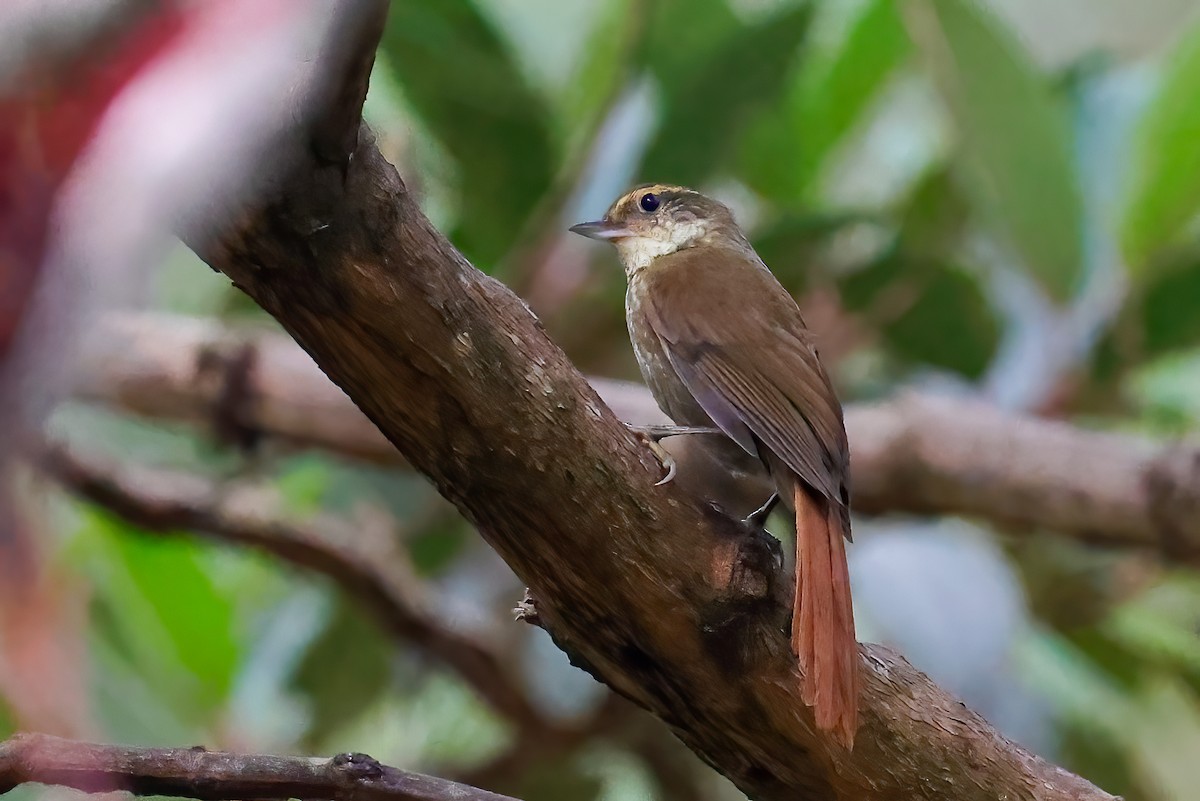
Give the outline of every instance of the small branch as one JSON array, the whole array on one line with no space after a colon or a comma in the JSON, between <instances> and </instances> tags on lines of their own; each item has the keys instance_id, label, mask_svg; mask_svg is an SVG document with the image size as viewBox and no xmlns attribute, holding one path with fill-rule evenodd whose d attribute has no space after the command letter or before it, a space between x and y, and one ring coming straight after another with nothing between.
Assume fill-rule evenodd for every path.
<instances>
[{"instance_id":1,"label":"small branch","mask_svg":"<svg viewBox=\"0 0 1200 801\"><path fill-rule=\"evenodd\" d=\"M208 751L202 748L174 749L140 748L92 744L27 733L0 743L0 795L28 782L63 786L89 793L125 791L141 796L156 795L178 796L211 801L233 801L237 799L331 799L361 801L516 801L510 797L442 779L388 767L363 754L343 754L330 759L238 754Z\"/></svg>"},{"instance_id":2,"label":"small branch","mask_svg":"<svg viewBox=\"0 0 1200 801\"><path fill-rule=\"evenodd\" d=\"M1200 564L1200 447L1185 443L1163 443L1135 435L1091 431L1060 422L1009 414L975 401L908 394L879 404L852 404L847 408L855 510L870 514L908 513L976 516L1012 527L1017 532L1047 529L1097 544L1148 549L1180 562ZM152 418L208 423L224 431L234 427L297 447L315 447L374 462L404 464L402 456L293 341L277 334L230 333L222 326L202 319L126 314L107 319L81 366L78 396ZM604 379L591 379L602 399L626 422L648 424L666 420L640 385Z\"/></svg>"},{"instance_id":3,"label":"small branch","mask_svg":"<svg viewBox=\"0 0 1200 801\"><path fill-rule=\"evenodd\" d=\"M316 156L327 163L344 164L355 149L362 106L367 93L369 78L375 59L376 47L383 34L388 7L386 0L349 0L337 13L332 30L327 37L325 50L318 58L326 65L323 73L330 79L315 86L316 94L311 105L316 112L312 125L311 143Z\"/></svg>"},{"instance_id":4,"label":"small branch","mask_svg":"<svg viewBox=\"0 0 1200 801\"><path fill-rule=\"evenodd\" d=\"M107 509L142 529L163 533L191 531L222 541L260 549L295 565L324 575L365 607L394 639L415 645L460 675L496 712L514 725L520 738L562 733L533 706L500 654L482 640L471 638L447 628L421 599L416 578L388 535L364 542L365 528L326 517L305 525L264 515L262 495L244 490L226 490L197 476L117 466L79 457L62 446L50 446L38 459L43 471L73 493Z\"/></svg>"}]
</instances>

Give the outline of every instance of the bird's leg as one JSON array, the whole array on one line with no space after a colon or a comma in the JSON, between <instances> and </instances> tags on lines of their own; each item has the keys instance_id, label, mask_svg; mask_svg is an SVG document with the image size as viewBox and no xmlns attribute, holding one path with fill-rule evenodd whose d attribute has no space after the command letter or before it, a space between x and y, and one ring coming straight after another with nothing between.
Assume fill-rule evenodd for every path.
<instances>
[{"instance_id":1,"label":"bird's leg","mask_svg":"<svg viewBox=\"0 0 1200 801\"><path fill-rule=\"evenodd\" d=\"M659 486L670 482L675 477L677 470L676 460L659 444L662 439L672 436L695 434L724 434L720 429L711 427L684 426L676 425L628 425L629 429L643 440L658 459L666 471L666 475L654 485Z\"/></svg>"},{"instance_id":2,"label":"bird's leg","mask_svg":"<svg viewBox=\"0 0 1200 801\"><path fill-rule=\"evenodd\" d=\"M770 514L779 502L780 498L778 492L774 492L760 507L745 518L744 522L748 525L756 529L763 528Z\"/></svg>"},{"instance_id":3,"label":"bird's leg","mask_svg":"<svg viewBox=\"0 0 1200 801\"><path fill-rule=\"evenodd\" d=\"M765 524L770 514L780 500L778 492L773 492L769 498L756 510L746 517L742 522L756 531L765 531ZM775 560L777 568L782 569L784 561L782 546L779 540L772 536L768 536L771 552Z\"/></svg>"},{"instance_id":4,"label":"bird's leg","mask_svg":"<svg viewBox=\"0 0 1200 801\"><path fill-rule=\"evenodd\" d=\"M719 435L725 435L721 429L713 427L660 424L650 425L627 425L630 430L654 442L658 442L665 438L673 436L702 434Z\"/></svg>"}]
</instances>

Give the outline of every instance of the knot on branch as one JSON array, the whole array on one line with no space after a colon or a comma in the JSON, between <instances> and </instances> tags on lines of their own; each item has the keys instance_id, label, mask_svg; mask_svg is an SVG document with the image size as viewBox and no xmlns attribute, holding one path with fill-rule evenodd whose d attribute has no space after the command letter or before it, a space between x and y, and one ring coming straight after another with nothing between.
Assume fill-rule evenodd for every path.
<instances>
[{"instance_id":1,"label":"knot on branch","mask_svg":"<svg viewBox=\"0 0 1200 801\"><path fill-rule=\"evenodd\" d=\"M514 617L514 621L523 622L536 626L542 626L537 606L537 599L529 588L525 588L522 598L513 609Z\"/></svg>"},{"instance_id":2,"label":"knot on branch","mask_svg":"<svg viewBox=\"0 0 1200 801\"><path fill-rule=\"evenodd\" d=\"M254 450L261 438L261 432L251 422L254 418L252 406L257 393L253 382L257 360L257 349L252 343L240 342L208 347L201 350L196 358L196 382L202 387L212 387L213 406L212 423L215 437L220 442L247 452Z\"/></svg>"},{"instance_id":3,"label":"knot on branch","mask_svg":"<svg viewBox=\"0 0 1200 801\"><path fill-rule=\"evenodd\" d=\"M383 765L377 760L367 754L355 752L349 752L336 755L328 764L335 779L347 780L352 783L377 779L383 775L384 771Z\"/></svg>"},{"instance_id":4,"label":"knot on branch","mask_svg":"<svg viewBox=\"0 0 1200 801\"><path fill-rule=\"evenodd\" d=\"M1200 533L1195 522L1200 520L1200 497L1194 489L1200 484L1200 450L1193 446L1178 446L1164 452L1152 462L1145 474L1144 485L1148 502L1148 512L1154 526L1162 555L1167 558L1192 563L1200 561Z\"/></svg>"},{"instance_id":5,"label":"knot on branch","mask_svg":"<svg viewBox=\"0 0 1200 801\"><path fill-rule=\"evenodd\" d=\"M721 668L730 673L742 671L756 659L763 637L782 631L789 607L785 591L787 582L780 582L784 556L779 541L761 529L752 529L732 519L710 503L706 508L713 529L722 535L712 554L710 582L717 592L710 601L701 606L699 618L703 641Z\"/></svg>"}]
</instances>

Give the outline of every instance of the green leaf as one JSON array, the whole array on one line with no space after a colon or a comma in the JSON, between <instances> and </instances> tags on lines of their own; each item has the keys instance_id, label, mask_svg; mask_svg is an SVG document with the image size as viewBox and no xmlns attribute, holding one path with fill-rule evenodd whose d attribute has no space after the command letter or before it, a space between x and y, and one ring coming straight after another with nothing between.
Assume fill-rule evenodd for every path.
<instances>
[{"instance_id":1,"label":"green leaf","mask_svg":"<svg viewBox=\"0 0 1200 801\"><path fill-rule=\"evenodd\" d=\"M1170 350L1193 346L1200 343L1200 316L1196 312L1196 299L1200 297L1200 254L1193 254L1185 265L1165 272L1146 289L1141 298L1139 314L1143 328L1143 356L1155 356Z\"/></svg>"},{"instance_id":2,"label":"green leaf","mask_svg":"<svg viewBox=\"0 0 1200 801\"><path fill-rule=\"evenodd\" d=\"M743 27L725 0L661 0L652 4L648 30L638 57L638 62L646 66L666 90L686 84L694 73L701 68L708 56Z\"/></svg>"},{"instance_id":3,"label":"green leaf","mask_svg":"<svg viewBox=\"0 0 1200 801\"><path fill-rule=\"evenodd\" d=\"M1175 243L1200 209L1200 98L1200 23L1183 36L1166 65L1161 85L1140 123L1133 154L1132 183L1121 226L1122 250L1128 266L1136 275L1155 268L1155 257L1161 249Z\"/></svg>"},{"instance_id":4,"label":"green leaf","mask_svg":"<svg viewBox=\"0 0 1200 801\"><path fill-rule=\"evenodd\" d=\"M914 186L900 215L900 233L898 246L914 260L920 260L950 255L959 249L969 216L969 205L949 168L942 167L930 171Z\"/></svg>"},{"instance_id":5,"label":"green leaf","mask_svg":"<svg viewBox=\"0 0 1200 801\"><path fill-rule=\"evenodd\" d=\"M1177 438L1189 435L1200 421L1200 351L1194 349L1167 354L1140 365L1126 376L1121 388L1122 394L1138 412L1136 420L1137 430L1158 436Z\"/></svg>"},{"instance_id":6,"label":"green leaf","mask_svg":"<svg viewBox=\"0 0 1200 801\"><path fill-rule=\"evenodd\" d=\"M783 216L752 235L752 242L757 253L792 294L797 295L804 291L807 278L814 265L820 263L822 250L828 247L834 237L851 227L875 222L855 213L797 213Z\"/></svg>"},{"instance_id":7,"label":"green leaf","mask_svg":"<svg viewBox=\"0 0 1200 801\"><path fill-rule=\"evenodd\" d=\"M999 340L1000 326L975 276L955 264L949 262L930 265L931 273L917 282L917 296L915 302L894 321L884 326L887 344L892 351L910 361L951 370L971 378L980 378L992 359Z\"/></svg>"},{"instance_id":8,"label":"green leaf","mask_svg":"<svg viewBox=\"0 0 1200 801\"><path fill-rule=\"evenodd\" d=\"M1158 585L1137 599L1118 608L1107 622L1105 628L1107 634L1122 643L1145 663L1165 664L1195 679L1200 678L1200 641L1195 634L1200 628L1200 584L1189 578L1177 578Z\"/></svg>"},{"instance_id":9,"label":"green leaf","mask_svg":"<svg viewBox=\"0 0 1200 801\"><path fill-rule=\"evenodd\" d=\"M389 686L391 673L391 649L389 640L363 611L342 599L339 594L334 609L320 635L315 638L297 669L291 685L310 701L311 716L306 736L310 745L316 745L320 737L327 736L353 721L370 707Z\"/></svg>"},{"instance_id":10,"label":"green leaf","mask_svg":"<svg viewBox=\"0 0 1200 801\"><path fill-rule=\"evenodd\" d=\"M1110 737L1098 736L1089 726L1069 725L1060 728L1057 761L1083 776L1106 791L1120 798L1155 798L1152 789L1138 786L1129 753Z\"/></svg>"},{"instance_id":11,"label":"green leaf","mask_svg":"<svg viewBox=\"0 0 1200 801\"><path fill-rule=\"evenodd\" d=\"M238 663L238 648L234 633L235 624L231 600L218 592L203 563L202 547L181 538L168 540L136 535L122 538L121 549L134 586L154 609L181 663L198 681L201 693L215 704L223 699L230 688Z\"/></svg>"},{"instance_id":12,"label":"green leaf","mask_svg":"<svg viewBox=\"0 0 1200 801\"><path fill-rule=\"evenodd\" d=\"M805 199L832 151L854 126L909 50L909 42L893 0L868 0L858 6L857 13L833 48L813 45L805 55L798 79L794 81L781 114L764 115L748 136L742 154L743 173L751 186L764 196L786 204ZM827 4L819 13L829 13Z\"/></svg>"},{"instance_id":13,"label":"green leaf","mask_svg":"<svg viewBox=\"0 0 1200 801\"><path fill-rule=\"evenodd\" d=\"M1066 751L1080 758L1095 758L1102 754L1112 759L1101 772L1085 774L1095 781L1106 775L1116 783L1103 786L1114 791L1136 787L1136 781L1130 766L1132 759L1128 746L1128 733L1136 723L1136 711L1126 687L1113 681L1112 677L1067 639L1052 631L1034 631L1020 643L1018 654L1022 678L1040 691L1055 711L1060 730L1067 736ZM1067 763L1079 769L1080 763Z\"/></svg>"},{"instance_id":14,"label":"green leaf","mask_svg":"<svg viewBox=\"0 0 1200 801\"><path fill-rule=\"evenodd\" d=\"M312 454L303 454L284 462L283 468L275 479L275 488L280 494L290 514L301 516L314 514L320 510L331 480L329 463L323 458Z\"/></svg>"},{"instance_id":15,"label":"green leaf","mask_svg":"<svg viewBox=\"0 0 1200 801\"><path fill-rule=\"evenodd\" d=\"M453 561L461 554L471 541L474 533L461 519L454 517L426 527L410 536L406 542L413 565L421 575L435 575L449 568Z\"/></svg>"},{"instance_id":16,"label":"green leaf","mask_svg":"<svg viewBox=\"0 0 1200 801\"><path fill-rule=\"evenodd\" d=\"M880 257L840 277L838 284L841 300L847 310L853 312L864 312L869 318L872 305L884 291L900 282L911 280L914 276L906 276L903 269L904 261L897 249L891 248Z\"/></svg>"},{"instance_id":17,"label":"green leaf","mask_svg":"<svg viewBox=\"0 0 1200 801\"><path fill-rule=\"evenodd\" d=\"M522 774L519 781L512 786L500 786L500 791L516 793L517 797L531 801L558 801L562 799L575 799L579 801L591 801L602 797L603 781L584 766L577 765L571 760L556 760L552 762L536 763Z\"/></svg>"},{"instance_id":18,"label":"green leaf","mask_svg":"<svg viewBox=\"0 0 1200 801\"><path fill-rule=\"evenodd\" d=\"M789 7L756 24L740 27L728 35L703 63L677 73L664 71L671 79L663 81L664 116L644 159L640 173L645 179L697 185L722 170L736 153L740 137L758 110L771 105L779 95L803 39L811 14L808 4Z\"/></svg>"},{"instance_id":19,"label":"green leaf","mask_svg":"<svg viewBox=\"0 0 1200 801\"><path fill-rule=\"evenodd\" d=\"M97 576L100 621L107 624L102 628L115 647L188 721L205 724L227 698L240 660L233 600L217 586L210 573L209 548L184 538L145 534L106 514L92 511L84 516L90 542L88 566Z\"/></svg>"},{"instance_id":20,"label":"green leaf","mask_svg":"<svg viewBox=\"0 0 1200 801\"><path fill-rule=\"evenodd\" d=\"M485 269L497 261L517 238L532 209L551 183L557 160L544 101L531 88L497 31L470 0L404 0L392 3L381 47L387 64L393 70L409 104L459 166L459 224L450 236L463 251Z\"/></svg>"},{"instance_id":21,"label":"green leaf","mask_svg":"<svg viewBox=\"0 0 1200 801\"><path fill-rule=\"evenodd\" d=\"M918 44L954 119L961 138L962 157L968 174L964 185L979 208L1005 238L1023 266L1057 302L1069 299L1078 288L1083 268L1082 243L1082 202L1073 164L1068 125L1047 84L1009 33L976 0L905 0L904 17L914 41Z\"/></svg>"},{"instance_id":22,"label":"green leaf","mask_svg":"<svg viewBox=\"0 0 1200 801\"><path fill-rule=\"evenodd\" d=\"M998 346L1001 326L975 275L951 260L911 259L901 251L893 250L864 268L844 277L838 285L847 309L863 313L877 325L885 336L884 344L891 353L909 364L928 365L953 371L970 378L980 378L991 361ZM885 309L874 308L881 300Z\"/></svg>"},{"instance_id":23,"label":"green leaf","mask_svg":"<svg viewBox=\"0 0 1200 801\"><path fill-rule=\"evenodd\" d=\"M15 733L16 729L15 723L7 705L2 697L0 697L0 737L5 739Z\"/></svg>"},{"instance_id":24,"label":"green leaf","mask_svg":"<svg viewBox=\"0 0 1200 801\"><path fill-rule=\"evenodd\" d=\"M567 140L582 138L600 122L599 117L629 73L635 47L643 27L642 16L646 12L636 0L609 0L601 18L588 39L579 66L566 85L556 123L561 132L560 137Z\"/></svg>"},{"instance_id":25,"label":"green leaf","mask_svg":"<svg viewBox=\"0 0 1200 801\"><path fill-rule=\"evenodd\" d=\"M838 285L846 308L862 314L884 333L887 350L907 363L937 366L975 379L983 373L998 347L1001 325L980 284L978 276L955 261L967 212L965 203L952 176L944 169L935 169L919 181L897 213L900 225L890 249L863 268L842 276Z\"/></svg>"},{"instance_id":26,"label":"green leaf","mask_svg":"<svg viewBox=\"0 0 1200 801\"><path fill-rule=\"evenodd\" d=\"M1092 367L1096 380L1102 382L1112 381L1124 371L1171 353L1200 345L1200 315L1196 314L1196 298L1200 296L1200 251L1172 253L1171 258L1160 261L1153 275L1146 276L1146 282L1137 288L1122 309L1120 316L1098 345Z\"/></svg>"}]
</instances>

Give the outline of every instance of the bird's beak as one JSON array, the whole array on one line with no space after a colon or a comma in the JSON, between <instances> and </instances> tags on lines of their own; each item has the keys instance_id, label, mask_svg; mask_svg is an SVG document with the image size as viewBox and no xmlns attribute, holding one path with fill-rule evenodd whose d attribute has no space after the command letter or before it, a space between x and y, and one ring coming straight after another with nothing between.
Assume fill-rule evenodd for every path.
<instances>
[{"instance_id":1,"label":"bird's beak","mask_svg":"<svg viewBox=\"0 0 1200 801\"><path fill-rule=\"evenodd\" d=\"M628 230L607 220L581 223L570 227L570 231L582 236L598 240L615 240L629 235Z\"/></svg>"}]
</instances>

